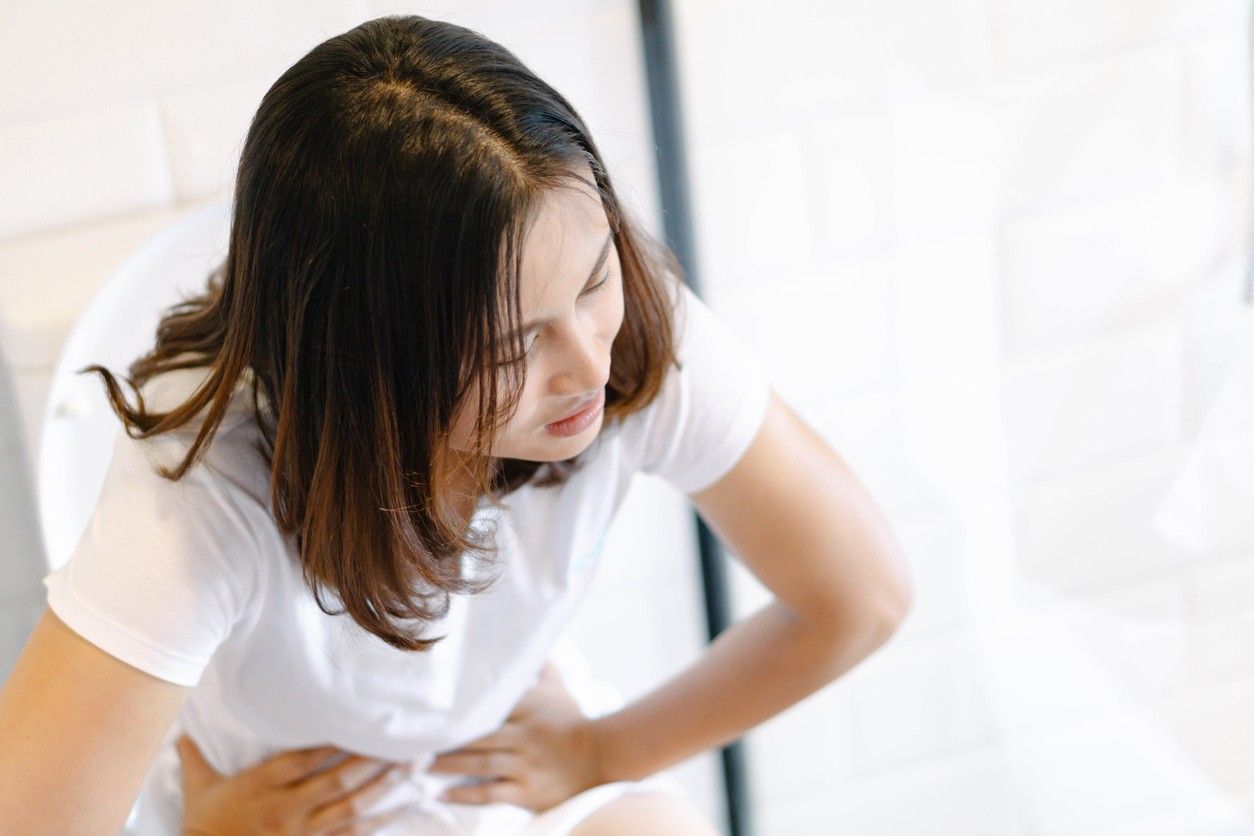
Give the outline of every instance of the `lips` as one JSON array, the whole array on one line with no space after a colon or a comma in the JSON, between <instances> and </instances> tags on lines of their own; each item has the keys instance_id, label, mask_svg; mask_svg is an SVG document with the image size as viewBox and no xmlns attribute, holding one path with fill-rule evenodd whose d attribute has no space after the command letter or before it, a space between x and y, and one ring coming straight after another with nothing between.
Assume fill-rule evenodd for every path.
<instances>
[{"instance_id":1,"label":"lips","mask_svg":"<svg viewBox=\"0 0 1254 836\"><path fill-rule=\"evenodd\" d=\"M581 413L598 402L601 393L598 393L580 405L570 413L558 419L548 422L549 425L560 423L569 419Z\"/></svg>"}]
</instances>

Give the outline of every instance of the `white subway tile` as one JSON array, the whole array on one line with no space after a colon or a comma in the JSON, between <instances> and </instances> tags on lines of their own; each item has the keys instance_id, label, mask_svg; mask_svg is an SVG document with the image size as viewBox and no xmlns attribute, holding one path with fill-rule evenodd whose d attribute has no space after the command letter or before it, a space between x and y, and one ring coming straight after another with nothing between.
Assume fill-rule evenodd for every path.
<instances>
[{"instance_id":1,"label":"white subway tile","mask_svg":"<svg viewBox=\"0 0 1254 836\"><path fill-rule=\"evenodd\" d=\"M866 2L866 7L880 16L880 24L887 33L886 51L879 59L887 65L891 92L897 96L916 95L974 85L986 80L992 69L993 33L986 0L960 0L940 4L926 0L893 0L889 2Z\"/></svg>"},{"instance_id":2,"label":"white subway tile","mask_svg":"<svg viewBox=\"0 0 1254 836\"><path fill-rule=\"evenodd\" d=\"M1203 562L1191 571L1187 587L1191 615L1196 624L1190 632L1191 672L1195 684L1208 685L1233 681L1238 678L1254 676L1254 552L1246 551L1239 554L1220 557Z\"/></svg>"},{"instance_id":3,"label":"white subway tile","mask_svg":"<svg viewBox=\"0 0 1254 836\"><path fill-rule=\"evenodd\" d=\"M846 257L818 271L763 273L755 285L747 288L740 302L757 311L752 336L746 334L764 361L774 387L789 402L800 401L817 388L822 388L829 397L883 384L891 373L892 261L886 258ZM821 358L821 374L810 364L804 358Z\"/></svg>"},{"instance_id":4,"label":"white subway tile","mask_svg":"<svg viewBox=\"0 0 1254 836\"><path fill-rule=\"evenodd\" d=\"M991 229L1000 212L1006 155L1004 125L995 117L983 88L927 97L902 99L892 108L892 199L896 236L905 243L954 231L979 231Z\"/></svg>"},{"instance_id":5,"label":"white subway tile","mask_svg":"<svg viewBox=\"0 0 1254 836\"><path fill-rule=\"evenodd\" d=\"M1180 435L1180 333L1172 319L1162 319L1126 333L1051 352L1005 361L1004 403L1012 476L1017 481L1032 480L1124 454L1173 443Z\"/></svg>"},{"instance_id":6,"label":"white subway tile","mask_svg":"<svg viewBox=\"0 0 1254 836\"><path fill-rule=\"evenodd\" d=\"M895 637L848 674L861 747L865 755L866 774L895 770L916 761L971 746L994 735L994 720L971 640L960 632L920 638L906 643Z\"/></svg>"},{"instance_id":7,"label":"white subway tile","mask_svg":"<svg viewBox=\"0 0 1254 836\"><path fill-rule=\"evenodd\" d=\"M1234 831L1214 827L1222 820L1232 826L1231 807L1197 769L1155 710L1114 708L1060 728L1052 727L1019 737L1006 749L1014 753L1013 769L1019 781L1024 807L1033 814L1033 833L1039 836L1074 836L1078 834L1117 834L1123 836L1152 833L1218 835ZM1072 687L1084 689L1085 683L1072 683Z\"/></svg>"},{"instance_id":8,"label":"white subway tile","mask_svg":"<svg viewBox=\"0 0 1254 836\"><path fill-rule=\"evenodd\" d=\"M1254 712L1254 678L1247 677L1243 680L1188 692L1165 704L1161 716L1173 738L1220 791L1236 793L1242 791L1254 781L1254 762L1248 754L1254 750L1254 724L1249 721Z\"/></svg>"},{"instance_id":9,"label":"white subway tile","mask_svg":"<svg viewBox=\"0 0 1254 836\"><path fill-rule=\"evenodd\" d=\"M0 34L0 78L14 80L0 87L0 120L0 124L12 124L101 107L123 106L173 91L194 89L262 75L273 79L316 44L358 22L344 15L344 0L305 0L301 2L251 3L244 0L227 0L210 4L175 4L144 2L110 5L79 2L56 4L7 4ZM38 77L38 95L32 95L29 86L15 81Z\"/></svg>"},{"instance_id":10,"label":"white subway tile","mask_svg":"<svg viewBox=\"0 0 1254 836\"><path fill-rule=\"evenodd\" d=\"M807 199L806 184L808 176L797 136L781 133L766 139L724 139L716 144L696 145L691 149L693 209L696 236L700 246L700 269L703 282L757 284L774 275L804 269L813 262L811 217L804 210Z\"/></svg>"},{"instance_id":11,"label":"white subway tile","mask_svg":"<svg viewBox=\"0 0 1254 836\"><path fill-rule=\"evenodd\" d=\"M1237 167L1248 164L1251 151L1251 107L1249 45L1249 4L1241 0L1229 0L1226 11L1207 21L1209 29L1180 39L1181 75L1183 84L1181 165L1183 169L1204 176L1219 172L1231 172ZM1243 183L1245 191L1249 190L1248 176Z\"/></svg>"},{"instance_id":12,"label":"white subway tile","mask_svg":"<svg viewBox=\"0 0 1254 836\"><path fill-rule=\"evenodd\" d=\"M900 414L907 455L919 472L951 503L955 492L986 492L989 478L1000 479L1003 471L1001 437L1003 430L998 408L1000 315L995 253L990 235L982 231L953 231L912 242L899 252L893 290L894 312L894 354L900 386Z\"/></svg>"},{"instance_id":13,"label":"white subway tile","mask_svg":"<svg viewBox=\"0 0 1254 836\"><path fill-rule=\"evenodd\" d=\"M1080 205L1111 193L1166 180L1177 172L1180 151L1181 81L1178 54L1168 45L1146 47L1002 80L994 85L991 95L995 118L1001 122L1005 140L1003 209L1009 215Z\"/></svg>"},{"instance_id":14,"label":"white subway tile","mask_svg":"<svg viewBox=\"0 0 1254 836\"><path fill-rule=\"evenodd\" d=\"M1199 565L1190 574L1189 592L1192 608L1192 616L1199 622L1222 622L1254 613L1254 552L1244 552L1239 555L1219 558Z\"/></svg>"},{"instance_id":15,"label":"white subway tile","mask_svg":"<svg viewBox=\"0 0 1254 836\"><path fill-rule=\"evenodd\" d=\"M697 145L724 134L746 135L786 122L824 123L837 114L896 95L916 95L978 82L987 75L990 59L988 20L981 0L966 0L940 5L919 0L863 1L828 5L792 0L773 6L769 16L753 3L703 0L675 5L681 85L687 119ZM763 71L763 62L746 56L762 55L762 44L780 49L786 60L769 60L769 71Z\"/></svg>"},{"instance_id":16,"label":"white subway tile","mask_svg":"<svg viewBox=\"0 0 1254 836\"><path fill-rule=\"evenodd\" d=\"M1164 183L1101 196L1072 210L1007 219L1002 236L1006 294L1007 348L1017 353L1073 340L1103 336L1172 311L1187 288L1209 274L1220 259L1245 246L1247 231L1228 176L1178 177Z\"/></svg>"},{"instance_id":17,"label":"white subway tile","mask_svg":"<svg viewBox=\"0 0 1254 836\"><path fill-rule=\"evenodd\" d=\"M265 77L209 89L172 93L160 99L160 109L166 136L176 199L181 202L229 199L233 191L240 156L250 123L272 79Z\"/></svg>"},{"instance_id":18,"label":"white subway tile","mask_svg":"<svg viewBox=\"0 0 1254 836\"><path fill-rule=\"evenodd\" d=\"M803 156L813 174L807 181L811 190L810 200L818 216L813 227L818 237L814 248L820 259L831 259L851 251L882 250L892 245L893 237L893 171L891 122L885 115L870 114L855 118L837 119L805 133L802 138Z\"/></svg>"},{"instance_id":19,"label":"white subway tile","mask_svg":"<svg viewBox=\"0 0 1254 836\"><path fill-rule=\"evenodd\" d=\"M772 14L762 14L761 6L745 1L701 0L674 5L680 90L693 153L721 137L758 135L784 124L826 119L861 104L878 101L892 87L890 28L886 24L885 5L865 2L826 5L790 0L772 8ZM762 148L754 156L754 165L762 165ZM769 57L777 46L782 50L777 58ZM763 45L773 45L766 53Z\"/></svg>"},{"instance_id":20,"label":"white subway tile","mask_svg":"<svg viewBox=\"0 0 1254 836\"><path fill-rule=\"evenodd\" d=\"M856 739L849 691L838 682L824 688L753 729L746 737L755 804L789 803L802 800L811 795L829 794L854 775L861 755Z\"/></svg>"},{"instance_id":21,"label":"white subway tile","mask_svg":"<svg viewBox=\"0 0 1254 836\"><path fill-rule=\"evenodd\" d=\"M927 764L872 778L841 780L827 792L816 792L804 799L764 803L755 809L761 833L783 836L829 836L833 833L847 833L862 836L900 836L923 833L938 836L1036 836L1027 823L1010 761L999 747L984 746L941 758Z\"/></svg>"},{"instance_id":22,"label":"white subway tile","mask_svg":"<svg viewBox=\"0 0 1254 836\"><path fill-rule=\"evenodd\" d=\"M1209 0L1106 0L1096 3L1083 0L1053 0L1043 3L1032 0L995 0L992 7L996 63L1001 70L1013 70L1043 64L1062 64L1073 58L1113 52L1122 47L1161 40L1191 18L1219 13L1232 2Z\"/></svg>"},{"instance_id":23,"label":"white subway tile","mask_svg":"<svg viewBox=\"0 0 1254 836\"><path fill-rule=\"evenodd\" d=\"M67 230L49 232L0 243L0 334L6 359L15 369L53 369L70 329L107 278L150 239L200 206L190 206L118 217Z\"/></svg>"},{"instance_id":24,"label":"white subway tile","mask_svg":"<svg viewBox=\"0 0 1254 836\"><path fill-rule=\"evenodd\" d=\"M1112 588L1085 594L1079 599L1088 605L1098 608L1104 613L1130 624L1168 622L1183 623L1187 618L1188 609L1187 574L1173 574L1166 576L1119 584Z\"/></svg>"},{"instance_id":25,"label":"white subway tile","mask_svg":"<svg viewBox=\"0 0 1254 836\"><path fill-rule=\"evenodd\" d=\"M60 229L114 215L172 207L173 193L158 112L154 102L143 102L109 109L85 110L43 121L14 124L0 128L0 157L11 162L0 170L0 192L6 196L0 204L0 241L55 228Z\"/></svg>"},{"instance_id":26,"label":"white subway tile","mask_svg":"<svg viewBox=\"0 0 1254 836\"><path fill-rule=\"evenodd\" d=\"M1206 623L1193 627L1189 632L1189 676L1191 684L1204 686L1231 682L1236 679L1254 677L1254 609L1226 620Z\"/></svg>"},{"instance_id":27,"label":"white subway tile","mask_svg":"<svg viewBox=\"0 0 1254 836\"><path fill-rule=\"evenodd\" d=\"M1150 524L1165 493L1184 461L1184 450L1175 446L1069 472L1022 488L1017 499L1017 564L1027 581L1060 592L1091 590L1123 581L1148 578L1194 562L1196 556L1172 545L1154 532Z\"/></svg>"},{"instance_id":28,"label":"white subway tile","mask_svg":"<svg viewBox=\"0 0 1254 836\"><path fill-rule=\"evenodd\" d=\"M1186 608L1185 580L1182 574L1173 574L1164 577L1119 585L1112 589L1080 596L1077 601L1087 612L1076 640L1082 642L1085 650L1092 653L1121 695L1137 704L1144 704L1183 686L1187 677L1189 642Z\"/></svg>"},{"instance_id":29,"label":"white subway tile","mask_svg":"<svg viewBox=\"0 0 1254 836\"><path fill-rule=\"evenodd\" d=\"M1228 380L1238 355L1242 328L1248 256L1244 247L1235 248L1226 257L1213 267L1205 279L1191 286L1181 299L1183 387L1182 435L1189 443L1196 440L1221 388Z\"/></svg>"},{"instance_id":30,"label":"white subway tile","mask_svg":"<svg viewBox=\"0 0 1254 836\"><path fill-rule=\"evenodd\" d=\"M897 631L897 637L904 642L961 627L967 620L967 591L962 548L965 542L959 520L942 512L891 522L895 536L901 545L915 592L914 605Z\"/></svg>"}]
</instances>

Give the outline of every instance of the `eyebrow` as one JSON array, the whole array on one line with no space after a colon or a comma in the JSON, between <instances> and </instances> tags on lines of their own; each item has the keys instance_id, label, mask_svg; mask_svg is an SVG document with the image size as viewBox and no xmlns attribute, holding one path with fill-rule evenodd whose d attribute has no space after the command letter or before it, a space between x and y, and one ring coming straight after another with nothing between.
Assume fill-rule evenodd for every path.
<instances>
[{"instance_id":1,"label":"eyebrow","mask_svg":"<svg viewBox=\"0 0 1254 836\"><path fill-rule=\"evenodd\" d=\"M594 279L606 263L613 234L612 228L605 240L591 271L585 285ZM528 332L534 328L547 324L553 320L549 318L539 318L527 322L522 326L506 335L503 339L507 341L519 334Z\"/></svg>"}]
</instances>

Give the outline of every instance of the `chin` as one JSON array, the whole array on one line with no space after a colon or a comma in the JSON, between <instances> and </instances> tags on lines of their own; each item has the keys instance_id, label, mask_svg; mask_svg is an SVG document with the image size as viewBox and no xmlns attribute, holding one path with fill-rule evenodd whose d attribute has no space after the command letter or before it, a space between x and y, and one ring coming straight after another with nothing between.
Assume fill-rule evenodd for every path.
<instances>
[{"instance_id":1,"label":"chin","mask_svg":"<svg viewBox=\"0 0 1254 836\"><path fill-rule=\"evenodd\" d=\"M600 433L600 425L588 428L586 433L577 436L557 437L549 435L545 430L541 429L542 440L539 444L530 445L528 450L509 455L509 457L528 461L543 462L554 462L571 458L591 446Z\"/></svg>"}]
</instances>

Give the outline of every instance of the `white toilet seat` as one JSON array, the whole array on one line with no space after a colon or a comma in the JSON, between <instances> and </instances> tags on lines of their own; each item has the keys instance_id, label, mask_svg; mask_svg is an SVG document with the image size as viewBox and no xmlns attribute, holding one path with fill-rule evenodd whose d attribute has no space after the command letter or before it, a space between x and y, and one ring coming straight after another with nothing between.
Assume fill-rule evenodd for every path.
<instances>
[{"instance_id":1,"label":"white toilet seat","mask_svg":"<svg viewBox=\"0 0 1254 836\"><path fill-rule=\"evenodd\" d=\"M104 478L114 438L123 427L107 402L102 381L97 373L76 374L77 370L98 362L121 380L131 362L152 347L158 321L168 307L204 289L210 272L221 263L228 249L231 203L221 202L204 206L149 241L109 276L73 326L54 370L43 420L36 470L36 493L40 528L49 570L57 569L69 559L91 515ZM132 392L123 384L128 399Z\"/></svg>"}]
</instances>

